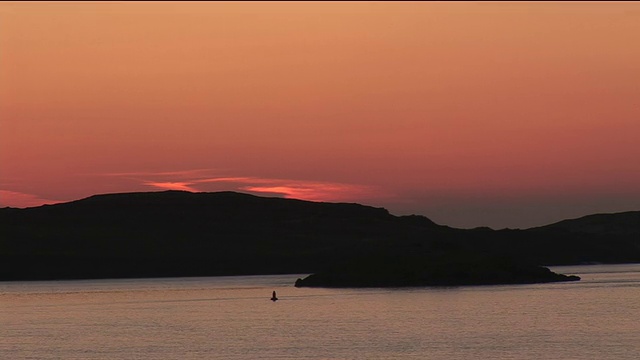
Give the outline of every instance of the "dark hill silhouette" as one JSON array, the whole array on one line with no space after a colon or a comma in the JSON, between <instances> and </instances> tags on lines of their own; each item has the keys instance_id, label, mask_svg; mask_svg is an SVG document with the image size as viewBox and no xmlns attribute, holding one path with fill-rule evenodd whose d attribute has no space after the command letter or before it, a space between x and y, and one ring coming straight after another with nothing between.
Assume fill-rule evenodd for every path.
<instances>
[{"instance_id":1,"label":"dark hill silhouette","mask_svg":"<svg viewBox=\"0 0 640 360\"><path fill-rule=\"evenodd\" d=\"M610 235L615 236L624 235L636 235L640 234L640 211L631 211L612 214L598 214L590 215L574 219L565 220L548 225L531 229L541 231L552 231L570 233L575 233L595 235Z\"/></svg>"},{"instance_id":2,"label":"dark hill silhouette","mask_svg":"<svg viewBox=\"0 0 640 360\"><path fill-rule=\"evenodd\" d=\"M640 262L640 235L624 232L604 240L600 234L581 234L568 236L553 229L510 230L494 231L490 229L462 230L439 225L422 216L393 216L385 209L349 203L327 203L278 198L261 197L234 192L194 193L178 191L98 195L72 202L24 209L0 208L0 280L232 275L290 273L312 273L351 263L363 258L398 259L425 262L459 258L467 252L507 258L517 262L547 265L589 262Z\"/></svg>"},{"instance_id":3,"label":"dark hill silhouette","mask_svg":"<svg viewBox=\"0 0 640 360\"><path fill-rule=\"evenodd\" d=\"M231 192L207 193L193 193L178 191L98 195L74 202L23 209L0 208L0 223L2 235L0 242L0 277L7 279L18 278L48 278L219 275L312 272L323 264L352 256L364 249L380 247L393 239L414 238L425 229L438 226L420 217L397 218L383 209L354 204L323 203L277 198L268 198Z\"/></svg>"}]
</instances>

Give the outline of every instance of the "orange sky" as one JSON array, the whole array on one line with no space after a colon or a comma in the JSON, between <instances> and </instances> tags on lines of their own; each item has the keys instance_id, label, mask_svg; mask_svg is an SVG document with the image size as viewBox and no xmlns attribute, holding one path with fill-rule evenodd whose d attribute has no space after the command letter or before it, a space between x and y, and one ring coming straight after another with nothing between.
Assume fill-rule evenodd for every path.
<instances>
[{"instance_id":1,"label":"orange sky","mask_svg":"<svg viewBox=\"0 0 640 360\"><path fill-rule=\"evenodd\" d=\"M455 226L529 227L597 212L640 210L640 2L515 2L299 2L161 2L157 3L105 2L1 2L0 7L0 206L34 206L46 202L69 201L99 193L177 189L196 191L232 190L325 201L353 201L387 208L394 214L422 213L437 222Z\"/></svg>"}]
</instances>

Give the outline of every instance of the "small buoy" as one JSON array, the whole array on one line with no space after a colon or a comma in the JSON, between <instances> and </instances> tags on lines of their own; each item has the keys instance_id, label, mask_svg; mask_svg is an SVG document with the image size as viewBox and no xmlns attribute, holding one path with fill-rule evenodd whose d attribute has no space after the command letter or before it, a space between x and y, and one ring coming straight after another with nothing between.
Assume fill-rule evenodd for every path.
<instances>
[{"instance_id":1,"label":"small buoy","mask_svg":"<svg viewBox=\"0 0 640 360\"><path fill-rule=\"evenodd\" d=\"M276 293L274 290L272 294L271 300L274 301L274 302L278 300L277 295L276 297Z\"/></svg>"}]
</instances>

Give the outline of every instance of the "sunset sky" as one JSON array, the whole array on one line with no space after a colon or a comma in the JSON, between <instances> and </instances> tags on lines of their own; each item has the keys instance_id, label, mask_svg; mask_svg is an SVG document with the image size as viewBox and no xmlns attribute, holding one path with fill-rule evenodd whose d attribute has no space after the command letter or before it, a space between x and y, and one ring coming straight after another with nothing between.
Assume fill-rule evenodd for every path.
<instances>
[{"instance_id":1,"label":"sunset sky","mask_svg":"<svg viewBox=\"0 0 640 360\"><path fill-rule=\"evenodd\" d=\"M422 214L441 224L459 227L525 228L594 213L640 210L640 2L157 2L1 2L0 7L0 206L24 207L80 199L94 194L172 189L195 191L240 191L260 195L337 202L355 202L386 208L395 215Z\"/></svg>"}]
</instances>

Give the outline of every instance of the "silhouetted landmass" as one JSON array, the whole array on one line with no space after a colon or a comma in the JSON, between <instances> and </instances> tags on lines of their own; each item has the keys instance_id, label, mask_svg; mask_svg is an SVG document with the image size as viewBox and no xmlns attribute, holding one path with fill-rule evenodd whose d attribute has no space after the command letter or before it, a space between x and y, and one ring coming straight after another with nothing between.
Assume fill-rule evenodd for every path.
<instances>
[{"instance_id":1,"label":"silhouetted landmass","mask_svg":"<svg viewBox=\"0 0 640 360\"><path fill-rule=\"evenodd\" d=\"M436 259L428 261L415 261L418 259L369 259L365 261L359 261L310 275L295 282L295 287L404 287L427 286L450 286L542 283L580 280L579 276L569 276L555 273L545 267L522 263L503 258L488 258L459 255L451 259Z\"/></svg>"},{"instance_id":2,"label":"silhouetted landmass","mask_svg":"<svg viewBox=\"0 0 640 360\"><path fill-rule=\"evenodd\" d=\"M562 233L566 233L613 236L637 236L640 232L640 211L632 211L613 214L600 214L590 215L575 219L566 220L545 226L531 229L537 231L550 231Z\"/></svg>"},{"instance_id":3,"label":"silhouetted landmass","mask_svg":"<svg viewBox=\"0 0 640 360\"><path fill-rule=\"evenodd\" d=\"M595 230L581 231L580 219L528 230L456 229L436 224L424 216L392 216L387 210L357 204L313 202L289 199L261 197L233 192L199 193L167 191L159 192L98 195L72 202L24 209L0 208L0 280L13 280L193 276L301 273L319 273L341 267L361 263L363 259L378 259L378 264L396 261L418 264L438 264L442 267L456 259L465 259L468 253L491 258L509 259L512 263L541 265L640 262L640 233L637 229L640 212L595 216L615 226L602 225Z\"/></svg>"}]
</instances>

